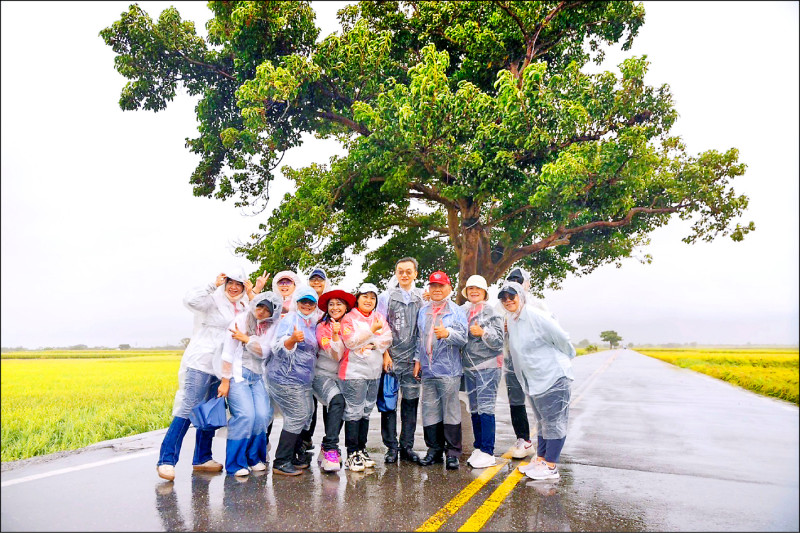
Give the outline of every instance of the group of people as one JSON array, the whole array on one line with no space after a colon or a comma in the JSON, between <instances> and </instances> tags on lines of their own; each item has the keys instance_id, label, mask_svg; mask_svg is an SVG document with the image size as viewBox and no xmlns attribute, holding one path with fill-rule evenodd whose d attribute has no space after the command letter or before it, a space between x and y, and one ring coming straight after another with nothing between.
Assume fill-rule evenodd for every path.
<instances>
[{"instance_id":1,"label":"group of people","mask_svg":"<svg viewBox=\"0 0 800 533\"><path fill-rule=\"evenodd\" d=\"M541 301L531 296L529 274L519 267L512 270L499 289L497 305L490 305L487 281L480 275L470 276L462 293L467 301L460 306L451 298L453 287L447 274L438 270L429 276L427 291L415 286L419 267L414 257L398 259L388 289L382 292L372 283L363 283L355 294L330 285L326 270L314 267L305 283L296 272L286 270L273 276L271 291L263 292L270 275L258 276L254 285L241 270L219 274L213 284L190 290L183 302L195 315L194 332L182 358L172 420L161 446L157 469L159 477L173 481L183 439L189 428L191 409L212 398L226 396L229 412L225 464L214 461L210 453L214 430L197 429L192 469L243 476L267 469L274 405L282 412L283 422L272 465L274 475L300 476L311 462L318 403L323 405L324 434L318 456L320 469L329 473L345 468L358 472L376 465L366 448L370 416L376 405L383 374L392 372L399 386L399 400L394 409L384 406L381 413L381 436L386 449L384 463L406 461L423 466L444 462L447 469L457 469L462 452L460 389L467 391L475 448L466 463L477 469L498 464L494 454L496 397L503 367L516 442L510 453L515 458L533 457L518 468L533 480L559 478L557 463L566 437L574 349L567 335ZM427 451L422 458L413 449L419 412ZM532 442L526 407L526 396L535 412L537 443ZM344 430L344 457L339 446L342 426ZM400 438L397 433L397 410L400 414Z\"/></svg>"}]
</instances>

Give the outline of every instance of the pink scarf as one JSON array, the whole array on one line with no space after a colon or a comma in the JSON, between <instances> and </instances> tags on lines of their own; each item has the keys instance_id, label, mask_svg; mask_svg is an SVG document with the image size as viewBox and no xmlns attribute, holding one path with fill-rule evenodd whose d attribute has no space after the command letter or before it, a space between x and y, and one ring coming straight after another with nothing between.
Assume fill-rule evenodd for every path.
<instances>
[{"instance_id":1,"label":"pink scarf","mask_svg":"<svg viewBox=\"0 0 800 533\"><path fill-rule=\"evenodd\" d=\"M432 303L431 312L432 316L431 320L431 324L426 341L426 351L429 358L429 362L432 361L433 340L435 335L434 328L436 324L437 315L443 315L444 311L447 306L447 300L443 300L438 304L435 302Z\"/></svg>"}]
</instances>

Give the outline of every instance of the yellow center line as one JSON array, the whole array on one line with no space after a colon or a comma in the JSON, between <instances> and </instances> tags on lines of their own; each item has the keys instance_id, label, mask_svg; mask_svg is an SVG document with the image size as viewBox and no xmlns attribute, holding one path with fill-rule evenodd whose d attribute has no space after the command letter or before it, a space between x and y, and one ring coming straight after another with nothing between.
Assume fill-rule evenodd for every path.
<instances>
[{"instance_id":1,"label":"yellow center line","mask_svg":"<svg viewBox=\"0 0 800 533\"><path fill-rule=\"evenodd\" d=\"M508 463L511 457L511 449L503 455L497 465L488 468L420 526L414 531L421 532L432 532L436 531L454 514L465 504L491 479Z\"/></svg>"},{"instance_id":2,"label":"yellow center line","mask_svg":"<svg viewBox=\"0 0 800 533\"><path fill-rule=\"evenodd\" d=\"M510 493L525 474L516 468L469 518L457 531L462 532L476 532L480 530ZM530 463L524 462L518 466L523 466Z\"/></svg>"},{"instance_id":3,"label":"yellow center line","mask_svg":"<svg viewBox=\"0 0 800 533\"><path fill-rule=\"evenodd\" d=\"M517 467L467 520L457 531L474 532L479 531L492 516L518 483L525 475ZM585 393L594 378L607 369L613 362L616 358L616 352L613 356L609 357L605 363L590 375L578 396L569 403L571 407L578 403ZM517 466L523 466L530 463L522 463Z\"/></svg>"}]
</instances>

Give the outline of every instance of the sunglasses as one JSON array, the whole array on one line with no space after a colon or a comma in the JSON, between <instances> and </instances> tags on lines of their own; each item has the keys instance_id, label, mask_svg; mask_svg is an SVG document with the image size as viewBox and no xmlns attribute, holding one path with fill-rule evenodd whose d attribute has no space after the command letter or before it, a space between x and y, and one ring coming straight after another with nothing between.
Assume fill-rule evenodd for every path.
<instances>
[{"instance_id":1,"label":"sunglasses","mask_svg":"<svg viewBox=\"0 0 800 533\"><path fill-rule=\"evenodd\" d=\"M279 285L293 285L294 283L291 279L285 278L283 278L276 283Z\"/></svg>"}]
</instances>

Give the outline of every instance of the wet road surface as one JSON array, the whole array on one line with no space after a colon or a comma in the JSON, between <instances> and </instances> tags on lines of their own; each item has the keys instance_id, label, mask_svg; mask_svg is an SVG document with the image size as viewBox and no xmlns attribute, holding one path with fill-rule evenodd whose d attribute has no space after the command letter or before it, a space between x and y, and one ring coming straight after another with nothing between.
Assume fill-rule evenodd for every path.
<instances>
[{"instance_id":1,"label":"wet road surface","mask_svg":"<svg viewBox=\"0 0 800 533\"><path fill-rule=\"evenodd\" d=\"M459 471L446 471L442 465L421 467L406 463L384 465L378 411L371 418L368 450L378 464L365 472L322 473L314 460L310 469L298 477L273 476L270 470L241 479L223 474L192 473L193 428L184 442L174 483L157 478L155 467L163 430L103 443L79 451L3 465L0 528L4 531L252 531L412 531L418 529L429 531L702 531L798 531L798 408L791 404L762 397L715 379L625 350L614 350L576 358L569 428L558 482L532 481L514 469L522 461L503 458L499 467L474 471L463 462L473 449L468 417L464 417L464 456ZM501 383L497 407L496 456L502 456L514 443L505 389ZM214 457L224 460L225 430L214 439ZM320 416L314 439L316 457L324 426ZM424 454L422 431L418 427L415 450ZM275 442L282 423L278 417L272 433Z\"/></svg>"}]
</instances>

